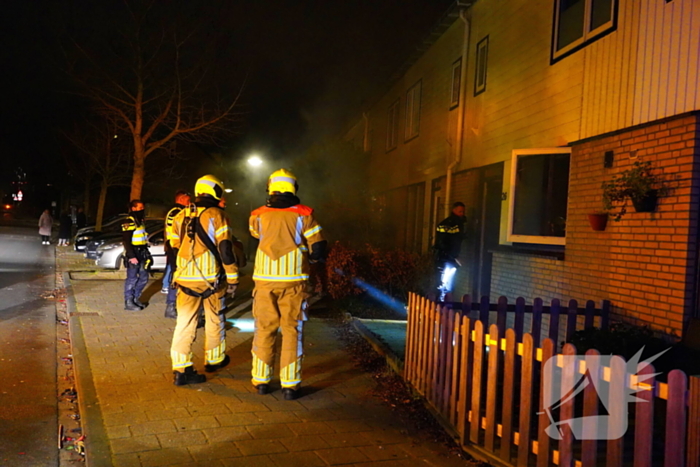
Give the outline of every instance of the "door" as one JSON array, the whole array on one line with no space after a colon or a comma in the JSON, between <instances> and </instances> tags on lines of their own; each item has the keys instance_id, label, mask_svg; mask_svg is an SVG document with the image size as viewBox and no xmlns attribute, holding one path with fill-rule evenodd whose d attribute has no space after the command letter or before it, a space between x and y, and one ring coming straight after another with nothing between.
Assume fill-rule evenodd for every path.
<instances>
[{"instance_id":1,"label":"door","mask_svg":"<svg viewBox=\"0 0 700 467\"><path fill-rule=\"evenodd\" d=\"M503 162L481 168L480 186L481 197L480 210L475 221L475 240L478 260L476 266L477 270L474 276L474 296L479 297L490 294L493 256L492 250L499 245L503 176Z\"/></svg>"}]
</instances>

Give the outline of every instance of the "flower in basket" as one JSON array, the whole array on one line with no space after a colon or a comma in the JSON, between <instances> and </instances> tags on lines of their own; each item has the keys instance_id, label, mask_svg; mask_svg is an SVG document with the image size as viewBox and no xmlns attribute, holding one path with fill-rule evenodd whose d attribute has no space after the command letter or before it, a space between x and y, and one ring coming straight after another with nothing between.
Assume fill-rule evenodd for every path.
<instances>
[{"instance_id":1,"label":"flower in basket","mask_svg":"<svg viewBox=\"0 0 700 467\"><path fill-rule=\"evenodd\" d=\"M652 212L655 208L658 197L666 194L667 190L661 178L653 172L651 162L647 161L636 161L631 167L615 175L608 181L602 183L604 209L609 212L615 205L619 205L619 210L613 217L615 221L619 221L627 212L627 203L631 201L637 212Z\"/></svg>"}]
</instances>

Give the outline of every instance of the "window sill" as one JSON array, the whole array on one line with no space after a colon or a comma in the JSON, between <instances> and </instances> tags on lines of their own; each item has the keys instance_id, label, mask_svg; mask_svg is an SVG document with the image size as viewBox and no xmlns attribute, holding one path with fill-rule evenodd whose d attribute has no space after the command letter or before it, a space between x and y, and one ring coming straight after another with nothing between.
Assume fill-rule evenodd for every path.
<instances>
[{"instance_id":1,"label":"window sill","mask_svg":"<svg viewBox=\"0 0 700 467\"><path fill-rule=\"evenodd\" d=\"M547 246L545 245L534 245L518 243L512 245L500 245L488 251L491 252L526 255L533 256L540 256L551 257L563 261L565 258L565 247L556 245Z\"/></svg>"}]
</instances>

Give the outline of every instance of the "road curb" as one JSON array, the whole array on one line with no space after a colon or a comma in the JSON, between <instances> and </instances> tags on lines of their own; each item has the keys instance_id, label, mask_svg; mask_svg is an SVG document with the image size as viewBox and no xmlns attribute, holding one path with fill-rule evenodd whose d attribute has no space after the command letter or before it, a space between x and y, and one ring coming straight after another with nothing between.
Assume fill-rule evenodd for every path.
<instances>
[{"instance_id":1,"label":"road curb","mask_svg":"<svg viewBox=\"0 0 700 467\"><path fill-rule=\"evenodd\" d=\"M85 437L86 465L99 467L112 465L112 455L96 393L89 358L79 317L73 315L77 308L69 272L62 272L67 299L69 329L74 367L75 381L83 430Z\"/></svg>"},{"instance_id":2,"label":"road curb","mask_svg":"<svg viewBox=\"0 0 700 467\"><path fill-rule=\"evenodd\" d=\"M379 354L384 357L387 363L397 375L402 376L404 364L403 360L397 356L389 346L380 339L375 333L371 331L364 325L360 319L352 317L348 313L347 316L350 316L350 321L353 327L375 350Z\"/></svg>"}]
</instances>

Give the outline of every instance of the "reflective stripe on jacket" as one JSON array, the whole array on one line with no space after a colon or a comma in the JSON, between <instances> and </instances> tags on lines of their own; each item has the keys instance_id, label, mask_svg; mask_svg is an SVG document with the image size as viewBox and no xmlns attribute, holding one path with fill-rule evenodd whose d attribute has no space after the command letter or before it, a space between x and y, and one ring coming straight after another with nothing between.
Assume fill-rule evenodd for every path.
<instances>
[{"instance_id":1,"label":"reflective stripe on jacket","mask_svg":"<svg viewBox=\"0 0 700 467\"><path fill-rule=\"evenodd\" d=\"M148 234L146 230L145 223L138 223L134 217L128 216L122 224L122 232L132 232L131 237L131 244L135 246L143 246L147 244Z\"/></svg>"},{"instance_id":2,"label":"reflective stripe on jacket","mask_svg":"<svg viewBox=\"0 0 700 467\"><path fill-rule=\"evenodd\" d=\"M197 217L204 230L218 250L221 241L232 241L232 232L229 226L229 221L223 210L217 207L197 207L196 217L188 217L196 213L189 213L190 209L182 209L173 220L173 229L174 235L171 239L171 246L178 249L177 268L173 281L185 285L199 283L214 283L219 275L219 265L214 255L195 233L193 239L187 235L185 221L194 222ZM236 264L224 265L227 283L234 284L238 282L238 268Z\"/></svg>"},{"instance_id":3,"label":"reflective stripe on jacket","mask_svg":"<svg viewBox=\"0 0 700 467\"><path fill-rule=\"evenodd\" d=\"M309 260L309 246L324 239L321 234L322 229L313 216L313 209L300 204L285 208L261 207L252 212L249 222L249 228L251 235L261 240L256 255L253 277L254 281L273 282L295 282L308 280L310 271Z\"/></svg>"},{"instance_id":4,"label":"reflective stripe on jacket","mask_svg":"<svg viewBox=\"0 0 700 467\"><path fill-rule=\"evenodd\" d=\"M169 210L166 216L165 223L165 238L166 242L171 241L174 235L179 238L178 234L173 231L173 222L178 213L185 207L178 204Z\"/></svg>"}]
</instances>

